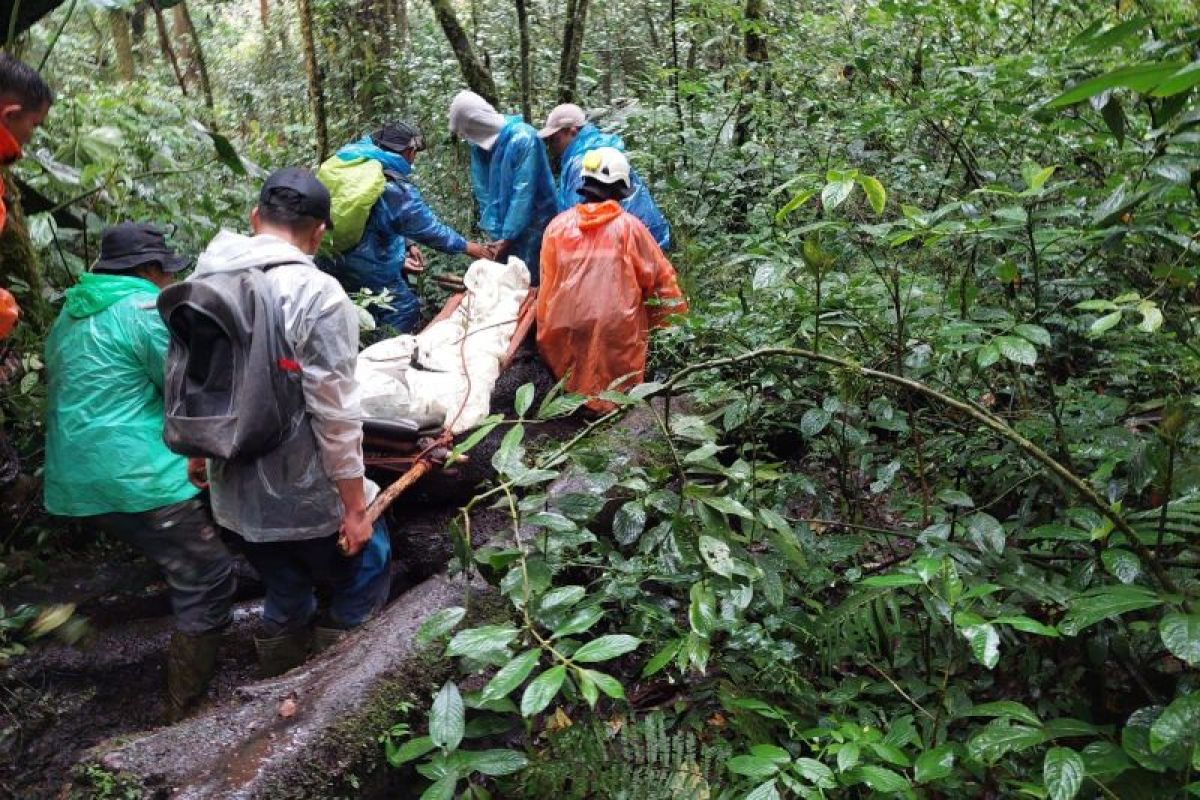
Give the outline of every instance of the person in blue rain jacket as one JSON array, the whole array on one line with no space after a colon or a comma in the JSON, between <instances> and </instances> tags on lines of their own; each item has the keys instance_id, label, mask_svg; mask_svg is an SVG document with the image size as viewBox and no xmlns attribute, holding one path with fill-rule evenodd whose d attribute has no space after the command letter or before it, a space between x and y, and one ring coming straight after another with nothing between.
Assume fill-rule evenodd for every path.
<instances>
[{"instance_id":1,"label":"person in blue rain jacket","mask_svg":"<svg viewBox=\"0 0 1200 800\"><path fill-rule=\"evenodd\" d=\"M366 288L374 291L389 290L391 309L373 305L370 309L378 324L390 326L403 334L413 332L420 323L421 302L405 279L404 272L420 272L424 263L416 243L450 254L464 253L473 258L491 258L494 252L488 246L469 241L454 229L442 222L426 203L411 179L412 165L417 153L425 149L423 137L415 124L401 122L386 125L375 132L341 148L333 157L345 163L367 158L382 165L384 179L382 193L371 208L360 241L349 249L336 255L324 264L350 293ZM331 187L335 205L334 216L338 218L338 191ZM326 173L324 166L320 176L324 181Z\"/></svg>"},{"instance_id":2,"label":"person in blue rain jacket","mask_svg":"<svg viewBox=\"0 0 1200 800\"><path fill-rule=\"evenodd\" d=\"M471 143L471 172L473 188L480 215L480 228L494 240L498 258L511 255L522 259L529 270L533 284L537 283L542 235L547 224L557 213L554 185L548 159L535 130L518 115L506 117L500 114L484 99L474 92L462 91L452 101L449 112L451 133Z\"/></svg>"},{"instance_id":3,"label":"person in blue rain jacket","mask_svg":"<svg viewBox=\"0 0 1200 800\"><path fill-rule=\"evenodd\" d=\"M582 186L581 164L585 153L603 147L611 147L623 153L626 149L619 135L602 132L593 124L587 122L585 113L578 105L568 103L555 107L548 116L545 126L539 131L538 136L545 141L552 155L560 159L560 167L557 194L557 207L560 212L568 210L584 200L579 191ZM654 201L647 187L636 172L631 171L632 191L621 203L622 208L640 219L664 252L670 248L671 240L670 225Z\"/></svg>"}]
</instances>

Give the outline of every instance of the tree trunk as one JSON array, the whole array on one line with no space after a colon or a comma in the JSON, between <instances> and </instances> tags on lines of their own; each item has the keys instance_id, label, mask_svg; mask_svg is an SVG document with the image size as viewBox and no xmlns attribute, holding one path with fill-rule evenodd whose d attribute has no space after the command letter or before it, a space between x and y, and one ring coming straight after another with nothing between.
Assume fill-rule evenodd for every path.
<instances>
[{"instance_id":1,"label":"tree trunk","mask_svg":"<svg viewBox=\"0 0 1200 800\"><path fill-rule=\"evenodd\" d=\"M311 0L298 0L298 6L303 50L309 97L312 109L317 142L318 160L323 162L327 156L329 147L324 94L321 72L317 63L312 13Z\"/></svg>"},{"instance_id":2,"label":"tree trunk","mask_svg":"<svg viewBox=\"0 0 1200 800\"><path fill-rule=\"evenodd\" d=\"M265 34L269 30L270 18L269 0L259 0L259 10L261 26Z\"/></svg>"},{"instance_id":3,"label":"tree trunk","mask_svg":"<svg viewBox=\"0 0 1200 800\"><path fill-rule=\"evenodd\" d=\"M18 187L7 168L0 171L0 179L4 182L5 194L4 201L7 208L7 221L0 235L0 286L10 288L18 281L28 286L29 292L19 297L24 321L38 331L45 331L51 320L51 310L43 297L41 272L38 257L31 241Z\"/></svg>"},{"instance_id":4,"label":"tree trunk","mask_svg":"<svg viewBox=\"0 0 1200 800\"><path fill-rule=\"evenodd\" d=\"M765 0L746 0L743 21L745 25L744 52L747 63L747 69L742 80L742 95L739 105L734 135L734 147L740 147L751 140L752 112L755 93L769 88L769 76L767 72L769 59L767 40L762 28L765 23Z\"/></svg>"},{"instance_id":5,"label":"tree trunk","mask_svg":"<svg viewBox=\"0 0 1200 800\"><path fill-rule=\"evenodd\" d=\"M212 89L208 74L207 65L200 40L185 0L181 0L175 8L177 17L177 31L180 22L192 42L192 55L199 77L200 84L206 106L210 109L214 109L214 102Z\"/></svg>"},{"instance_id":6,"label":"tree trunk","mask_svg":"<svg viewBox=\"0 0 1200 800\"><path fill-rule=\"evenodd\" d=\"M396 18L396 23L401 47L406 50L409 42L410 30L407 0L396 0L395 10Z\"/></svg>"},{"instance_id":7,"label":"tree trunk","mask_svg":"<svg viewBox=\"0 0 1200 800\"><path fill-rule=\"evenodd\" d=\"M467 86L495 106L498 102L498 92L493 78L489 70L479 58L470 40L459 21L453 7L452 0L430 0L438 20L452 48Z\"/></svg>"},{"instance_id":8,"label":"tree trunk","mask_svg":"<svg viewBox=\"0 0 1200 800\"><path fill-rule=\"evenodd\" d=\"M564 30L560 64L558 88L558 103L576 102L577 97L577 87L578 69L584 38L589 0L568 0L567 9L567 20Z\"/></svg>"},{"instance_id":9,"label":"tree trunk","mask_svg":"<svg viewBox=\"0 0 1200 800\"><path fill-rule=\"evenodd\" d=\"M119 75L124 82L131 82L135 76L135 69L129 18L125 11L113 10L107 13L111 32Z\"/></svg>"},{"instance_id":10,"label":"tree trunk","mask_svg":"<svg viewBox=\"0 0 1200 800\"><path fill-rule=\"evenodd\" d=\"M520 43L519 53L520 61L521 105L522 113L526 121L532 123L532 66L530 58L530 41L527 0L515 0L518 23Z\"/></svg>"},{"instance_id":11,"label":"tree trunk","mask_svg":"<svg viewBox=\"0 0 1200 800\"><path fill-rule=\"evenodd\" d=\"M188 96L188 90L185 78L179 65L178 60L169 36L159 0L154 0L151 4L155 19L161 52L170 65L183 95Z\"/></svg>"}]
</instances>

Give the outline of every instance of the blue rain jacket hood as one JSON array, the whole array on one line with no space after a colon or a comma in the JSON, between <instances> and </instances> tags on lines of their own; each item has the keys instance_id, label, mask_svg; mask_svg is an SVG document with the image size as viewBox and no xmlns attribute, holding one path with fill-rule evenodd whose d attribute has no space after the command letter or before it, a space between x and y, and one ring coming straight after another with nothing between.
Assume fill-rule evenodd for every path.
<instances>
[{"instance_id":1,"label":"blue rain jacket hood","mask_svg":"<svg viewBox=\"0 0 1200 800\"><path fill-rule=\"evenodd\" d=\"M67 292L65 304L46 341L45 358L48 386L44 505L53 514L78 517L110 513L137 513L188 500L199 492L187 480L186 459L167 450L162 438L164 362L169 336L155 305L159 288L138 276L87 273Z\"/></svg>"},{"instance_id":2,"label":"blue rain jacket hood","mask_svg":"<svg viewBox=\"0 0 1200 800\"><path fill-rule=\"evenodd\" d=\"M593 123L584 125L562 155L557 196L557 208L559 212L565 211L584 201L579 192L583 181L581 172L583 157L588 151L602 147L611 147L625 153L625 145L618 135L601 132ZM622 208L640 219L650 232L660 248L666 251L671 247L670 226L653 199L648 188L635 170L631 169L631 194L621 202Z\"/></svg>"},{"instance_id":3,"label":"blue rain jacket hood","mask_svg":"<svg viewBox=\"0 0 1200 800\"><path fill-rule=\"evenodd\" d=\"M510 116L491 149L487 151L472 143L472 184L480 215L480 226L492 240L505 239L513 242L508 254L521 258L528 268L535 285L537 281L542 235L545 227L557 212L553 180L545 149L534 128L523 121L520 116Z\"/></svg>"},{"instance_id":4,"label":"blue rain jacket hood","mask_svg":"<svg viewBox=\"0 0 1200 800\"><path fill-rule=\"evenodd\" d=\"M420 321L420 301L409 286L401 271L409 243L421 244L446 253L458 254L466 250L467 241L462 235L441 221L425 202L419 190L409 179L413 168L403 156L380 148L366 136L338 150L336 157L345 161L365 158L380 162L388 177L383 193L373 207L358 245L332 259L330 270L350 293L366 288L376 292L386 289L392 293L391 309L371 308L377 322L405 333L414 331Z\"/></svg>"}]
</instances>

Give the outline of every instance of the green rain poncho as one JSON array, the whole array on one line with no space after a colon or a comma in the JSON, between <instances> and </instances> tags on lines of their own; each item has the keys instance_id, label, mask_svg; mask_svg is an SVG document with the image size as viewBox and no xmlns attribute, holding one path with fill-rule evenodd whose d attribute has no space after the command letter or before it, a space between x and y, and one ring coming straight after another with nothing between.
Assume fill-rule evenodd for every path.
<instances>
[{"instance_id":1,"label":"green rain poncho","mask_svg":"<svg viewBox=\"0 0 1200 800\"><path fill-rule=\"evenodd\" d=\"M54 515L83 516L117 512L136 513L189 499L198 493L187 479L185 458L169 452L163 442L163 364L169 336L154 305L159 289L151 282L131 275L83 274L78 285L66 291L66 302L47 339L45 360L49 388L44 489L44 507Z\"/></svg>"}]
</instances>

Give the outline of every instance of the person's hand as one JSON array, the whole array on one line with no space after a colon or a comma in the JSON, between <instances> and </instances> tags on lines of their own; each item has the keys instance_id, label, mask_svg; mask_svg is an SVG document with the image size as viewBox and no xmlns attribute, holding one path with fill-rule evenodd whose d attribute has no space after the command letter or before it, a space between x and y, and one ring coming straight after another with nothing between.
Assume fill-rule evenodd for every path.
<instances>
[{"instance_id":1,"label":"person's hand","mask_svg":"<svg viewBox=\"0 0 1200 800\"><path fill-rule=\"evenodd\" d=\"M189 457L187 461L187 475L190 482L196 487L203 490L209 488L207 460L203 458Z\"/></svg>"},{"instance_id":2,"label":"person's hand","mask_svg":"<svg viewBox=\"0 0 1200 800\"><path fill-rule=\"evenodd\" d=\"M344 514L339 532L338 546L346 556L353 556L360 552L371 538L373 531L373 524L368 521L365 509L354 511L348 511Z\"/></svg>"},{"instance_id":3,"label":"person's hand","mask_svg":"<svg viewBox=\"0 0 1200 800\"><path fill-rule=\"evenodd\" d=\"M407 250L403 267L403 271L408 274L418 274L423 273L426 267L426 263L423 254L418 247L414 245L410 245Z\"/></svg>"},{"instance_id":4,"label":"person's hand","mask_svg":"<svg viewBox=\"0 0 1200 800\"><path fill-rule=\"evenodd\" d=\"M492 260L501 261L506 257L511 246L511 240L497 240L489 243L488 248L493 252Z\"/></svg>"},{"instance_id":5,"label":"person's hand","mask_svg":"<svg viewBox=\"0 0 1200 800\"><path fill-rule=\"evenodd\" d=\"M468 256L475 259L484 259L493 260L494 256L493 250L487 245L476 242L468 242L465 251Z\"/></svg>"}]
</instances>

